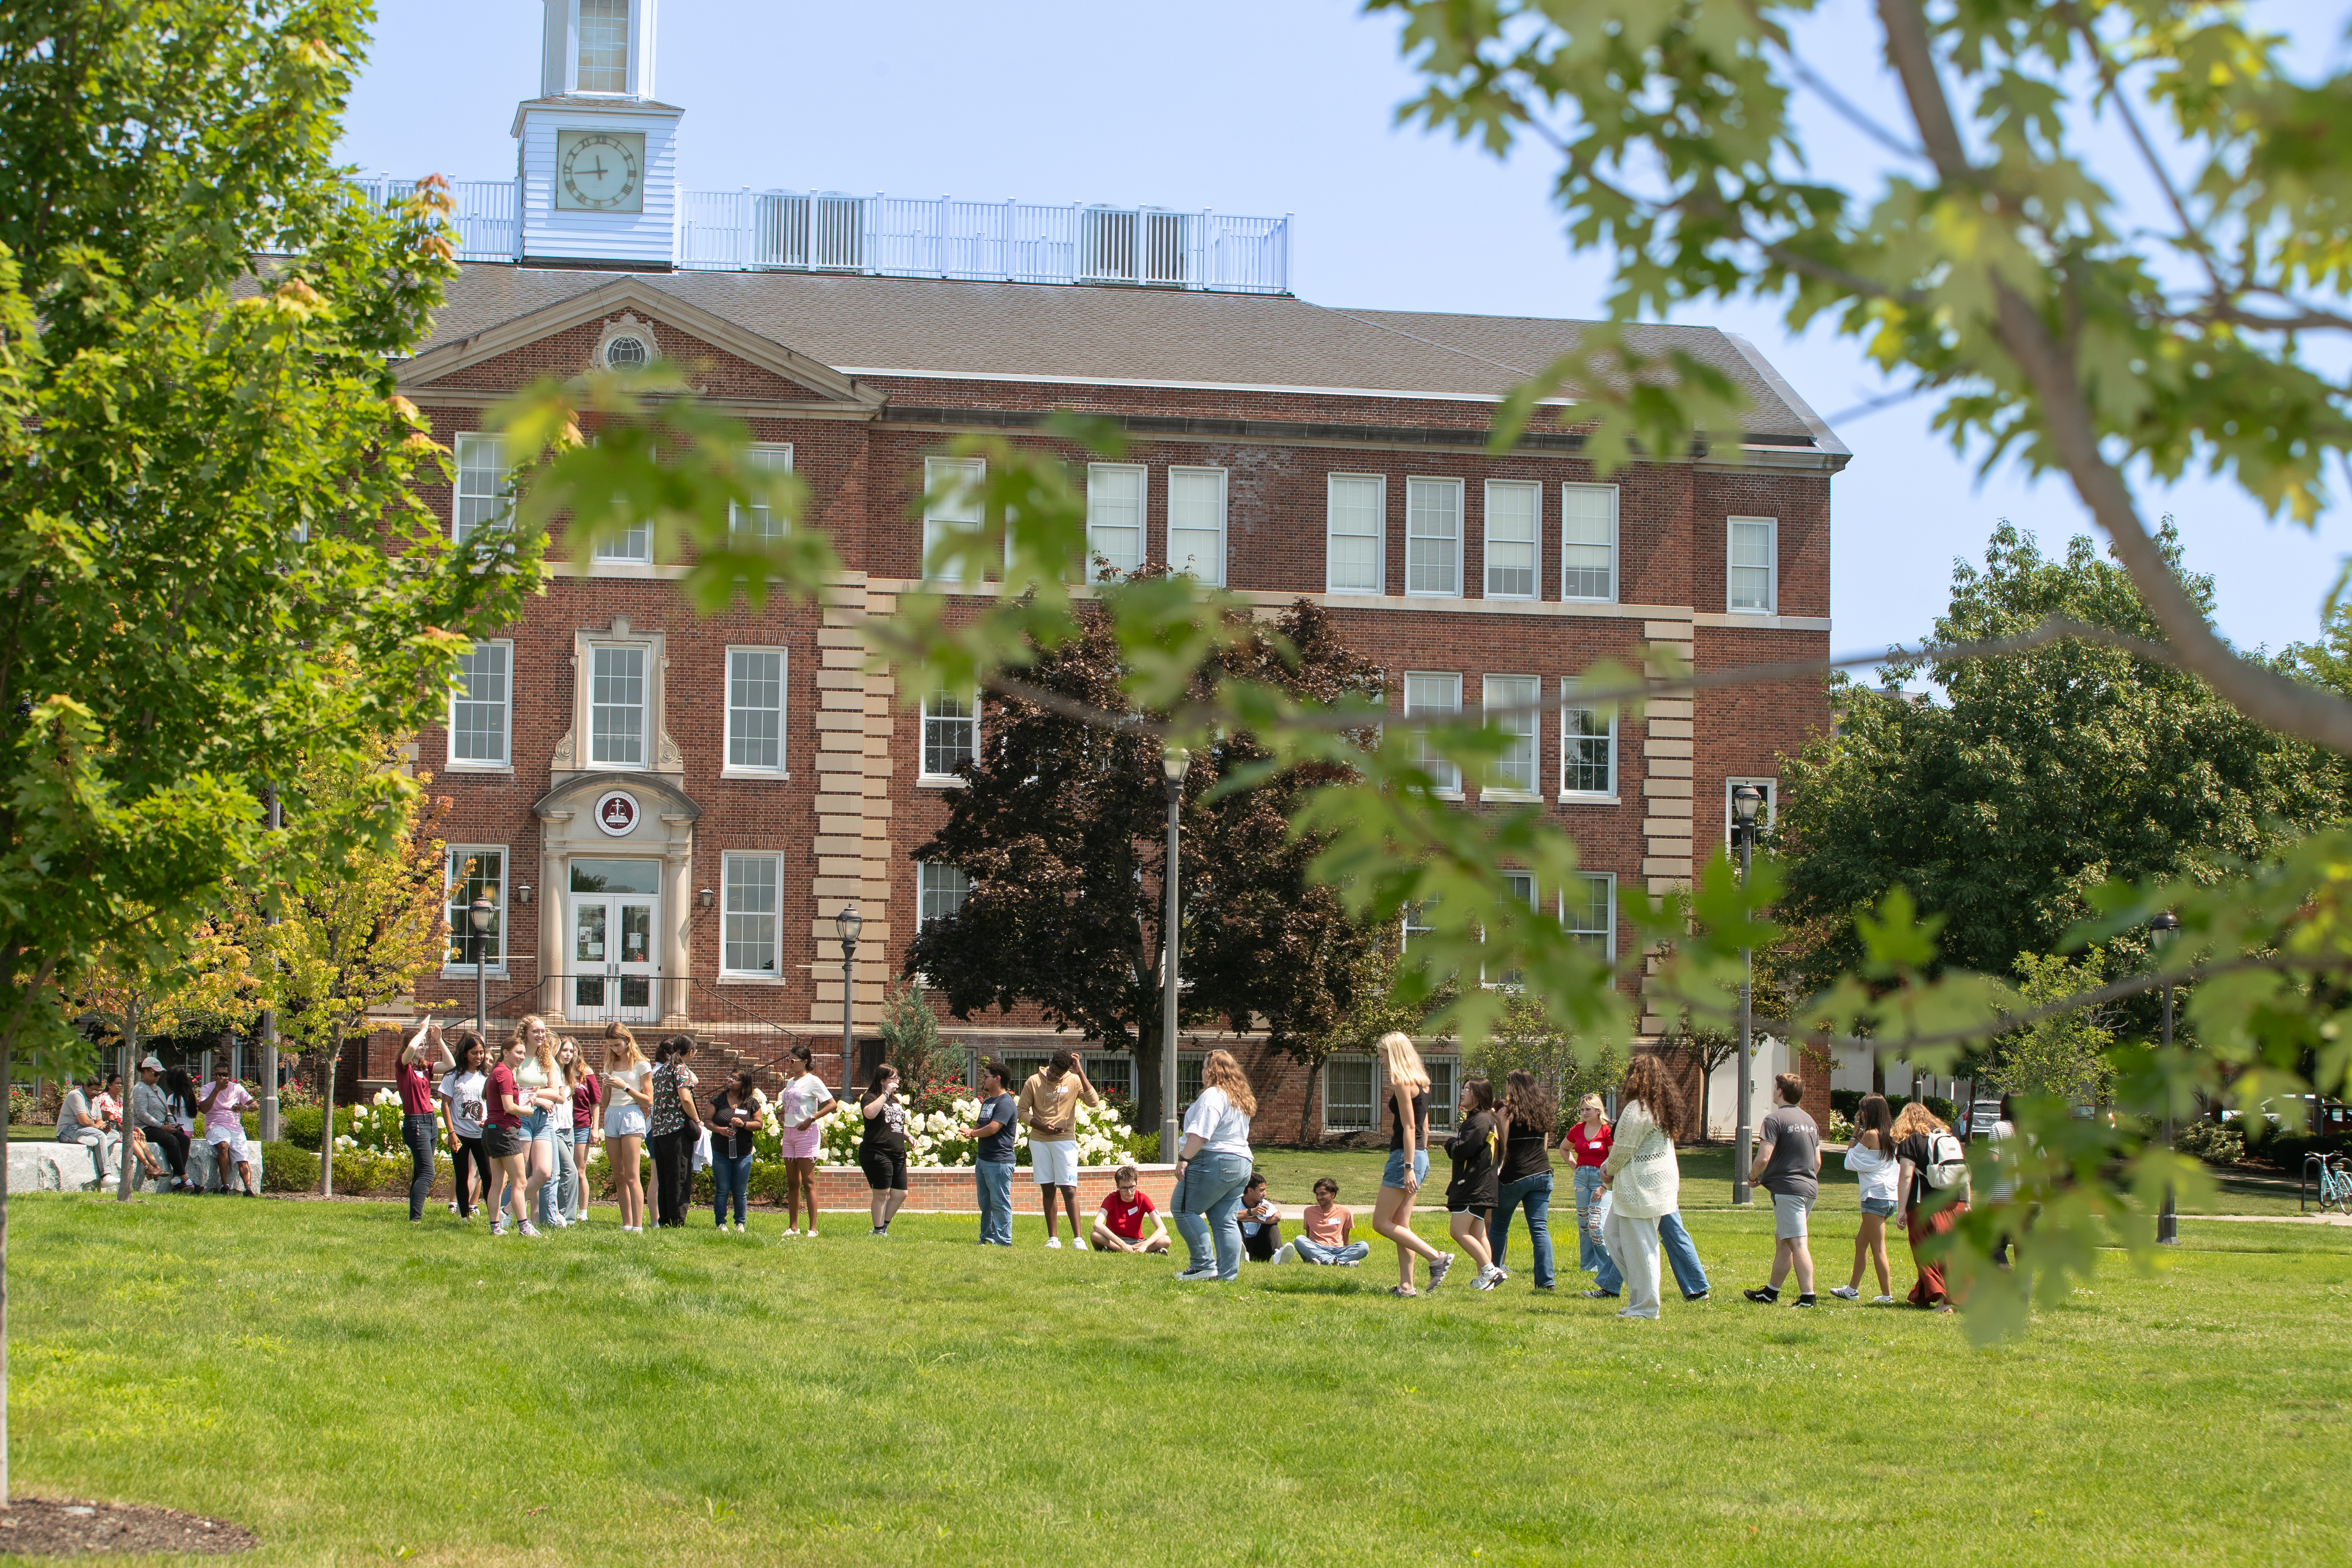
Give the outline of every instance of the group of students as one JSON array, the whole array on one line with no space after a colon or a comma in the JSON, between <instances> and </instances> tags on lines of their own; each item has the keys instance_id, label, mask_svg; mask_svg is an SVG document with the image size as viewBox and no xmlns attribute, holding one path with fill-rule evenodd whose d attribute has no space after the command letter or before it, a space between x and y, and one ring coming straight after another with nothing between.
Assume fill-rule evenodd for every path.
<instances>
[{"instance_id":1,"label":"group of students","mask_svg":"<svg viewBox=\"0 0 2352 1568\"><path fill-rule=\"evenodd\" d=\"M510 1213L521 1236L578 1223L587 1213L583 1172L595 1142L606 1146L625 1233L642 1233L647 1219L639 1156L653 1153L656 1227L683 1226L698 1144L708 1134L715 1225L743 1233L753 1144L773 1117L785 1169L786 1236L817 1235L814 1176L825 1119L840 1108L802 1046L791 1051L785 1087L772 1102L744 1070L702 1102L690 1036L669 1037L648 1060L625 1026L608 1027L602 1072L535 1016L523 1019L496 1058L475 1032L426 1022L401 1052L404 1135L414 1159L409 1217L422 1220L437 1140L445 1137L457 1164L455 1213L473 1216L472 1171L499 1235ZM1580 1269L1596 1276L1586 1298L1625 1300L1619 1317L1657 1318L1664 1267L1689 1302L1707 1299L1711 1287L1680 1215L1677 1143L1690 1131L1685 1098L1661 1059L1640 1054L1627 1067L1613 1126L1599 1096L1585 1095L1560 1144L1572 1160ZM1244 1258L1355 1268L1370 1256L1331 1178L1318 1180L1297 1236L1286 1242L1250 1152L1256 1098L1235 1058L1221 1049L1204 1058L1202 1092L1185 1110L1171 1211L1189 1254L1179 1279L1234 1281ZM1102 1103L1075 1052L1061 1051L1020 1086L1001 1061L981 1062L974 1173L983 1246L1012 1246L1012 1186L1020 1131L1024 1130L1053 1248L1066 1214L1073 1247L1154 1255L1172 1250L1167 1226L1129 1164L1080 1235L1076 1108ZM1511 1070L1502 1087L1473 1078L1460 1090L1444 1197L1451 1240L1477 1265L1472 1289L1489 1290L1511 1277L1505 1262L1514 1216L1525 1215L1536 1290L1557 1288L1551 1230L1553 1100L1528 1072ZM1879 1304L1893 1303L1885 1222L1900 1216L1918 1267L1912 1304L1950 1310L1941 1263L1919 1255L1967 1210L1966 1162L1947 1126L1918 1101L1895 1115L1883 1095L1863 1100L1844 1164L1861 1179L1863 1213L1849 1283L1831 1294L1857 1300L1865 1268L1875 1268ZM1390 1151L1373 1210L1372 1230L1397 1248L1400 1298L1439 1288L1457 1260L1412 1230L1411 1212L1431 1169L1431 1079L1410 1037L1391 1032L1378 1042L1389 1093ZM1775 1109L1762 1120L1751 1177L1772 1199L1776 1247L1769 1283L1743 1294L1772 1304L1792 1275L1798 1307L1817 1303L1808 1230L1823 1152L1797 1074L1775 1079ZM857 1159L870 1192L870 1235L885 1237L909 1189L905 1114L897 1068L884 1063L853 1098L863 1123ZM225 1067L206 1105L236 1107Z\"/></svg>"},{"instance_id":2,"label":"group of students","mask_svg":"<svg viewBox=\"0 0 2352 1568\"><path fill-rule=\"evenodd\" d=\"M210 1081L200 1089L183 1068L168 1068L152 1053L141 1061L125 1115L121 1074L93 1075L79 1085L69 1085L61 1100L55 1134L57 1141L92 1148L103 1183L116 1183L125 1149L148 1180L173 1193L236 1192L251 1197L260 1195L241 1112L257 1104L250 1090L234 1079L226 1056L217 1061ZM214 1166L215 1184L206 1185L202 1167L191 1165L200 1114L204 1121L203 1143ZM230 1170L236 1172L236 1185L231 1186Z\"/></svg>"}]
</instances>

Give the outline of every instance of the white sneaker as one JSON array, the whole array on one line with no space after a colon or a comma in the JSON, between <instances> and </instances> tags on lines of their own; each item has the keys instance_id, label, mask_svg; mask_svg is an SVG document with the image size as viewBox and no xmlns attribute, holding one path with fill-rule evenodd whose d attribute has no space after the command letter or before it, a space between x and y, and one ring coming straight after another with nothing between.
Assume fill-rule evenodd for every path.
<instances>
[{"instance_id":1,"label":"white sneaker","mask_svg":"<svg viewBox=\"0 0 2352 1568\"><path fill-rule=\"evenodd\" d=\"M1847 1300L1855 1300L1859 1299L1859 1290L1855 1288L1850 1287L1832 1287L1829 1293L1837 1298Z\"/></svg>"},{"instance_id":2,"label":"white sneaker","mask_svg":"<svg viewBox=\"0 0 2352 1568\"><path fill-rule=\"evenodd\" d=\"M1062 1249L1063 1244L1057 1236L1049 1237L1045 1245L1048 1248Z\"/></svg>"},{"instance_id":3,"label":"white sneaker","mask_svg":"<svg viewBox=\"0 0 2352 1568\"><path fill-rule=\"evenodd\" d=\"M1077 1250L1090 1250L1088 1243L1083 1238L1073 1236L1071 1246Z\"/></svg>"},{"instance_id":4,"label":"white sneaker","mask_svg":"<svg viewBox=\"0 0 2352 1568\"><path fill-rule=\"evenodd\" d=\"M1276 1252L1271 1260L1274 1264L1281 1264L1297 1261L1297 1256L1293 1243L1285 1243Z\"/></svg>"},{"instance_id":5,"label":"white sneaker","mask_svg":"<svg viewBox=\"0 0 2352 1568\"><path fill-rule=\"evenodd\" d=\"M1493 1289L1500 1279L1500 1272L1490 1266L1482 1268L1473 1282L1473 1289L1484 1291Z\"/></svg>"},{"instance_id":6,"label":"white sneaker","mask_svg":"<svg viewBox=\"0 0 2352 1568\"><path fill-rule=\"evenodd\" d=\"M1872 1305L1895 1305L1895 1299L1892 1295L1883 1294L1873 1298Z\"/></svg>"},{"instance_id":7,"label":"white sneaker","mask_svg":"<svg viewBox=\"0 0 2352 1568\"><path fill-rule=\"evenodd\" d=\"M813 1226L804 1233L807 1237L813 1239L817 1237L819 1232Z\"/></svg>"}]
</instances>

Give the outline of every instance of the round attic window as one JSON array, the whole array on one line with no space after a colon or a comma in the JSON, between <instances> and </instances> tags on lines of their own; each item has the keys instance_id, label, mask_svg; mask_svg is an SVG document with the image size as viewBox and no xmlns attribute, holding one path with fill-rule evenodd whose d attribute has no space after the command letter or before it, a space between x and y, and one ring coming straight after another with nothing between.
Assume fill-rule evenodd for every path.
<instances>
[{"instance_id":1,"label":"round attic window","mask_svg":"<svg viewBox=\"0 0 2352 1568\"><path fill-rule=\"evenodd\" d=\"M604 347L604 362L609 368L622 370L640 368L647 363L650 356L646 343L642 338L631 335L618 335L610 340Z\"/></svg>"}]
</instances>

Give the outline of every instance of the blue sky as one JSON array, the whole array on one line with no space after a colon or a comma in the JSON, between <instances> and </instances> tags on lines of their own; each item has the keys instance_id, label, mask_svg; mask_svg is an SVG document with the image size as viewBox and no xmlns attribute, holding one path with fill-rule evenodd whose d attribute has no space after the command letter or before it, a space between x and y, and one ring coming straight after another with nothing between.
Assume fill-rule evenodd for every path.
<instances>
[{"instance_id":1,"label":"blue sky","mask_svg":"<svg viewBox=\"0 0 2352 1568\"><path fill-rule=\"evenodd\" d=\"M1416 82L1398 58L1394 23L1328 0L1194 0L1181 7L1110 0L817 5L802 0L662 0L657 92L686 110L681 173L689 188L777 187L1049 202L1108 201L1296 216L1293 288L1329 305L1576 318L1598 314L1606 273L1570 252L1547 196L1554 166L1540 148L1507 163L1392 121ZM2052 550L2091 525L2068 486L2002 468L1986 478L1927 428L1932 405L1919 401L1835 421L1856 458L1835 484L1834 647L1855 653L1922 635L1943 605L1954 556L1976 559L1999 518L2034 531ZM512 174L514 104L536 90L540 0L381 0L377 41L352 102L341 155L370 172L494 179ZM2221 629L2241 646L2279 645L2315 634L2317 607L2352 537L2337 510L2315 533L2268 521L2230 486L2193 480L2139 490L2146 516L2176 515L2192 569L2216 577ZM1823 416L1837 416L1890 390L1851 343L1820 327L1793 340L1769 311L1748 308L1687 314L1749 336ZM1863 0L1828 0L1798 43L1809 66L1866 107L1894 102ZM1816 101L1802 105L1825 174L1857 180L1875 169L1874 149ZM2330 16L2315 55L2337 53L2340 7L2254 7L2271 24Z\"/></svg>"}]
</instances>

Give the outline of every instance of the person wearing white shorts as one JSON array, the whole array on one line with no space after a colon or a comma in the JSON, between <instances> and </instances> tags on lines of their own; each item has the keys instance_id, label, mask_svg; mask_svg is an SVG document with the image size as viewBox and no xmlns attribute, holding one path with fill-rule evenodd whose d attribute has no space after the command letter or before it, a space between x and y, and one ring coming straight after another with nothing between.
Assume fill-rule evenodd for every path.
<instances>
[{"instance_id":1,"label":"person wearing white shorts","mask_svg":"<svg viewBox=\"0 0 2352 1568\"><path fill-rule=\"evenodd\" d=\"M1059 1248L1063 1246L1056 1231L1056 1196L1057 1192L1069 1216L1072 1247L1086 1250L1085 1233L1077 1207L1078 1153L1076 1137L1076 1108L1080 1102L1091 1108L1101 1105L1100 1096L1088 1080L1075 1051L1063 1050L1027 1080L1017 1098L1016 1113L1028 1132L1034 1177L1040 1190L1048 1228L1047 1247Z\"/></svg>"}]
</instances>

